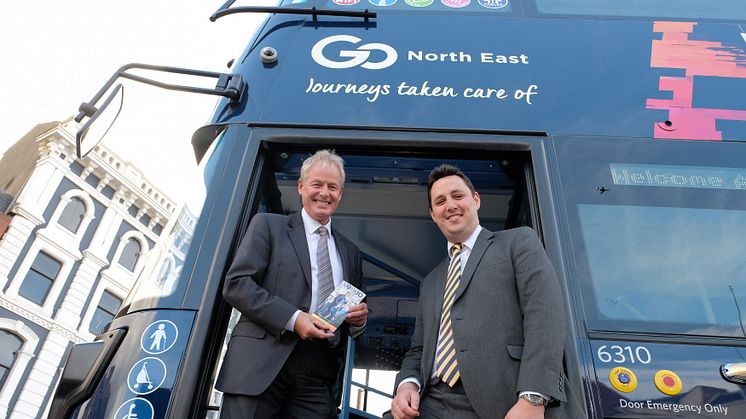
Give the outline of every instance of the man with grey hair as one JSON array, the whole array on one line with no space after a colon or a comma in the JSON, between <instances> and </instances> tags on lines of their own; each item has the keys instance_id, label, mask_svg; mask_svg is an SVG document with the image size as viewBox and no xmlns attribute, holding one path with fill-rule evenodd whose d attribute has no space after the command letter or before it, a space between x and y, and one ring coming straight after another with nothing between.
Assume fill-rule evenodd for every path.
<instances>
[{"instance_id":1,"label":"man with grey hair","mask_svg":"<svg viewBox=\"0 0 746 419\"><path fill-rule=\"evenodd\" d=\"M224 299L240 312L241 316L233 331L216 386L224 395L221 411L221 419L252 418L335 418L342 370L347 337L361 334L367 321L368 310L365 302L351 307L342 326L334 333L311 314L343 280L362 289L362 262L358 248L332 227L332 217L341 199L345 177L343 160L332 151L322 150L305 160L301 168L298 189L303 208L300 212L289 216L263 213L254 216L241 243L226 277L223 292Z\"/></svg>"}]
</instances>

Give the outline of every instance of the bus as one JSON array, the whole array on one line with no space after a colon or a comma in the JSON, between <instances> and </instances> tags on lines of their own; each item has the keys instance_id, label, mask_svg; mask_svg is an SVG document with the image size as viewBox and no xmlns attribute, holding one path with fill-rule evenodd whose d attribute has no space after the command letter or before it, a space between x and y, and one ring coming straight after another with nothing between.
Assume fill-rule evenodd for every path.
<instances>
[{"instance_id":1,"label":"bus","mask_svg":"<svg viewBox=\"0 0 746 419\"><path fill-rule=\"evenodd\" d=\"M205 179L169 224L167 243L154 253L116 317L94 342L72 347L49 413L53 419L218 418L221 395L212 388L236 315L220 296L224 275L253 215L262 212L291 214L300 210L296 187L302 160L320 148L334 148L346 161L347 179L344 198L333 221L362 250L365 287L371 312L365 333L348 346L340 418L378 418L391 400L393 378L413 332L420 280L444 255L444 240L427 214L426 182L429 170L444 161L459 166L473 181L482 198L481 223L493 231L528 225L538 233L558 275L569 324L565 368L568 398L583 418L746 418L746 98L746 1L677 0L281 0L273 7L240 6L229 0L211 18L244 13L265 13L267 17L227 74L216 74L219 101L210 123L197 130L191 140ZM114 92L105 100L100 95L80 110L91 122L106 109L117 109L116 88L110 83L101 91ZM83 135L78 146L94 146Z\"/></svg>"}]
</instances>

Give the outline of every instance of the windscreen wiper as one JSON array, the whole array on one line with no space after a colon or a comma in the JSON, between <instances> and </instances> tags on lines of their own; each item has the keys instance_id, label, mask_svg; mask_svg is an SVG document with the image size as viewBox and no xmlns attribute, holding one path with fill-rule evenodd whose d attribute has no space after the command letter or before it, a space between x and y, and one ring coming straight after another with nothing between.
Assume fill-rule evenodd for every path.
<instances>
[{"instance_id":1,"label":"windscreen wiper","mask_svg":"<svg viewBox=\"0 0 746 419\"><path fill-rule=\"evenodd\" d=\"M317 9L316 7L308 8L276 7L252 6L231 7L236 0L229 0L224 4L210 17L210 21L215 21L220 18L228 15L240 13L266 13L293 14L312 15L315 23L317 16L336 16L359 17L364 18L365 23L368 23L370 18L376 18L376 12L371 12L366 9L362 11L322 9Z\"/></svg>"}]
</instances>

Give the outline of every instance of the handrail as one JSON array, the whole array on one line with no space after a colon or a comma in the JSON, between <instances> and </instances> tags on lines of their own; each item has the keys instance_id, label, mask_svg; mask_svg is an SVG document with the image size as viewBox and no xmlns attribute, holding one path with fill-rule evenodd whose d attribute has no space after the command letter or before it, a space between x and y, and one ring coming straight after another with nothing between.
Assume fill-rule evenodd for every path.
<instances>
[{"instance_id":1,"label":"handrail","mask_svg":"<svg viewBox=\"0 0 746 419\"><path fill-rule=\"evenodd\" d=\"M361 252L362 259L370 263L399 277L405 281L418 288L419 288L420 284L420 280L396 268L365 252Z\"/></svg>"},{"instance_id":2,"label":"handrail","mask_svg":"<svg viewBox=\"0 0 746 419\"><path fill-rule=\"evenodd\" d=\"M213 22L225 16L240 13L267 13L290 14L300 14L313 16L313 20L316 21L317 16L335 16L362 17L366 23L372 18L376 18L377 14L366 9L362 11L346 10L316 9L316 7L308 8L281 7L273 6L243 6L231 8L235 0L229 0L221 6L209 19Z\"/></svg>"}]
</instances>

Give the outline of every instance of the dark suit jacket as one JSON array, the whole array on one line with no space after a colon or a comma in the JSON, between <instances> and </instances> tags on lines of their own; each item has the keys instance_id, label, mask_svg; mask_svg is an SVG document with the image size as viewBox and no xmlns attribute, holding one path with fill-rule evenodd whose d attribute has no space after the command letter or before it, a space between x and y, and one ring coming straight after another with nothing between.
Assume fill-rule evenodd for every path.
<instances>
[{"instance_id":1,"label":"dark suit jacket","mask_svg":"<svg viewBox=\"0 0 746 419\"><path fill-rule=\"evenodd\" d=\"M284 329L285 324L298 309L307 312L311 303L311 270L310 257L301 213L289 216L261 213L254 216L225 279L223 295L227 302L241 312L241 316L233 331L216 385L223 392L253 396L262 393L271 384L286 361L299 339L297 335ZM343 266L344 280L362 290L362 262L358 248L336 230L332 229L335 244ZM339 354L337 366L341 371L348 332L346 325L340 329L340 344L334 349Z\"/></svg>"},{"instance_id":2,"label":"dark suit jacket","mask_svg":"<svg viewBox=\"0 0 746 419\"><path fill-rule=\"evenodd\" d=\"M451 311L458 364L464 389L477 415L483 418L502 418L515 403L519 391L535 391L543 393L561 402L565 402L563 363L563 356L566 333L565 315L560 287L550 262L534 230L525 227L494 233L483 229L477 239L464 269ZM415 377L423 384L422 393L427 393L432 370L448 263L447 257L421 282L418 313L410 351L406 355L396 381L397 386L404 378ZM546 417L567 417L555 408L547 408Z\"/></svg>"}]
</instances>

